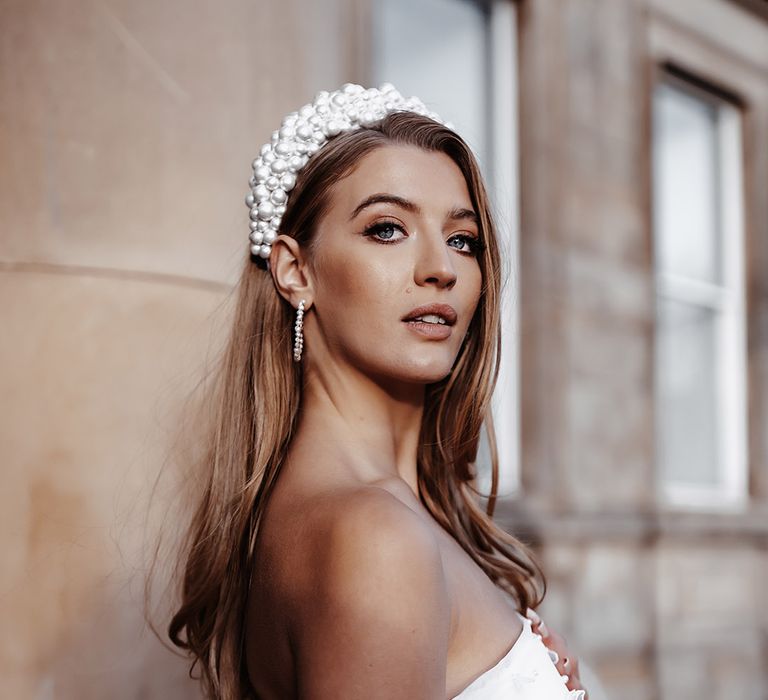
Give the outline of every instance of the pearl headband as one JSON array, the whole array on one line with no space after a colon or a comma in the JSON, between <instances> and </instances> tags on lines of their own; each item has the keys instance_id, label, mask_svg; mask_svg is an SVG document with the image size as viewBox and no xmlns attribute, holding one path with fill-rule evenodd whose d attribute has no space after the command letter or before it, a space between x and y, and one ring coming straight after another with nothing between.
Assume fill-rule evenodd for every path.
<instances>
[{"instance_id":1,"label":"pearl headband","mask_svg":"<svg viewBox=\"0 0 768 700\"><path fill-rule=\"evenodd\" d=\"M365 89L362 85L347 83L334 92L319 91L313 101L284 117L280 129L273 132L271 142L262 145L259 156L252 162L253 174L249 182L251 190L244 199L250 210L250 250L253 256L268 259L286 207L288 192L295 186L297 173L305 166L311 156L316 152L333 136L374 124L389 113L397 111L410 111L426 116L454 130L452 123L444 121L417 97L403 98L391 83L385 82L378 88Z\"/></svg>"}]
</instances>

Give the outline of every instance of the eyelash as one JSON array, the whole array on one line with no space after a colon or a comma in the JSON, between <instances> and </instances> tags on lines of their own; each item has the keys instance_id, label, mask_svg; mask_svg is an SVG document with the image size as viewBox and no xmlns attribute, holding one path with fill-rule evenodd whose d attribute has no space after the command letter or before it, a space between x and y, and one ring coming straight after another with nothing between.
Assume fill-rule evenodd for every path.
<instances>
[{"instance_id":1,"label":"eyelash","mask_svg":"<svg viewBox=\"0 0 768 700\"><path fill-rule=\"evenodd\" d=\"M469 244L470 251L455 249L460 253L466 255L477 255L485 248L484 243L478 238L474 236L465 234L456 234L447 240L459 239ZM404 228L400 225L391 221L381 221L368 226L364 231L364 236L373 238L376 233L389 228L395 228L405 233ZM386 245L397 243L397 240L390 240L374 238L378 242Z\"/></svg>"}]
</instances>

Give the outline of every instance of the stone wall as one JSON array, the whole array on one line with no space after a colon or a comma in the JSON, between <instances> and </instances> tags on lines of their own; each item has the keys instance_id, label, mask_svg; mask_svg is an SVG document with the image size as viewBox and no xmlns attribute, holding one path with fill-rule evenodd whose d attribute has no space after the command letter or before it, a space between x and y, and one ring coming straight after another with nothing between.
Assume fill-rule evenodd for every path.
<instances>
[{"instance_id":1,"label":"stone wall","mask_svg":"<svg viewBox=\"0 0 768 700\"><path fill-rule=\"evenodd\" d=\"M573 643L600 676L610 697L625 700L718 698L760 700L768 696L768 597L763 586L768 542L766 368L768 292L768 18L721 0L670 3L654 0L538 0L520 3L521 281L522 497L499 505L498 520L536 544L552 584L541 613ZM669 512L656 503L653 420L653 347L654 291L650 192L651 90L663 66L670 64L740 95L746 105L744 124L747 229L750 471L750 505L746 512L728 515Z\"/></svg>"},{"instance_id":2,"label":"stone wall","mask_svg":"<svg viewBox=\"0 0 768 700\"><path fill-rule=\"evenodd\" d=\"M0 310L2 488L0 492L0 618L0 674L4 698L85 700L196 697L196 686L186 679L187 665L164 649L142 626L142 577L150 540L146 531L148 491L170 452L186 394L199 379L206 356L219 345L215 330L225 327L225 301L247 252L247 212L244 202L252 160L281 117L319 89L359 78L357 9L346 0L190 3L176 1L40 2L5 1L0 31Z\"/></svg>"}]
</instances>

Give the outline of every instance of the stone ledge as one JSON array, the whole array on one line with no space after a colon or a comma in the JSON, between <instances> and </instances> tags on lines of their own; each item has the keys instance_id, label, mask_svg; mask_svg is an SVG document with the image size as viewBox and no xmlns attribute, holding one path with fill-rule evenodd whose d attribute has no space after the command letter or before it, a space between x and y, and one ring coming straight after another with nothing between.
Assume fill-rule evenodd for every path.
<instances>
[{"instance_id":1,"label":"stone ledge","mask_svg":"<svg viewBox=\"0 0 768 700\"><path fill-rule=\"evenodd\" d=\"M494 514L494 521L505 529L524 539L535 542L544 542L552 539L580 542L585 540L606 542L632 540L640 544L651 543L660 539L706 539L711 542L737 540L741 543L749 542L768 547L768 508L755 506L746 511L730 513L703 512L640 511L528 512L520 500L504 499L497 502Z\"/></svg>"}]
</instances>

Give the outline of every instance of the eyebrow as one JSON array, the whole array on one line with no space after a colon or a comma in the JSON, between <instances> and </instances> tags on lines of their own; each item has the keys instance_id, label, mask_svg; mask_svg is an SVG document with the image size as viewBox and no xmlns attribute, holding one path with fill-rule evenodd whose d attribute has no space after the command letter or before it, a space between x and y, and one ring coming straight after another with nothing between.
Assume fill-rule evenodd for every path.
<instances>
[{"instance_id":1,"label":"eyebrow","mask_svg":"<svg viewBox=\"0 0 768 700\"><path fill-rule=\"evenodd\" d=\"M413 202L397 195L385 193L376 193L364 199L355 209L349 219L351 221L364 209L374 204L383 202L396 205L408 211L417 215L421 214L421 210L419 206ZM447 220L470 220L479 225L477 213L472 210L462 207L455 207L448 212Z\"/></svg>"}]
</instances>

